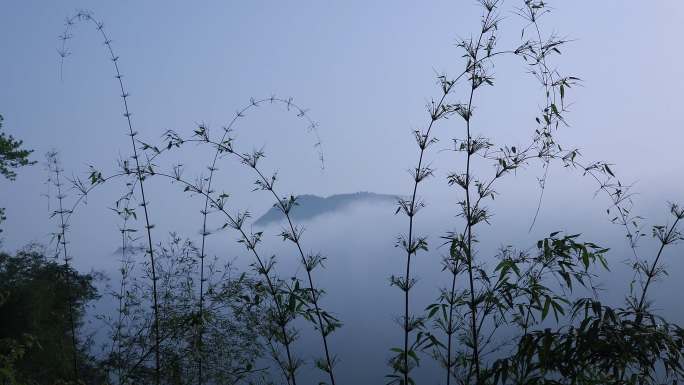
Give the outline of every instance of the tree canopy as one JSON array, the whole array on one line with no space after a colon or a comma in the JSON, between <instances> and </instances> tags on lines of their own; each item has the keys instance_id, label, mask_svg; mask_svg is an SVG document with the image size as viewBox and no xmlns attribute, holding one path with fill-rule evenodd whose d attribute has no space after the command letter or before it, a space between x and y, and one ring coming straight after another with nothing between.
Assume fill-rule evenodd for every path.
<instances>
[{"instance_id":1,"label":"tree canopy","mask_svg":"<svg viewBox=\"0 0 684 385\"><path fill-rule=\"evenodd\" d=\"M38 247L30 247L13 255L6 253L0 253L0 384L14 384L52 383L56 380L71 378L73 352L72 351L69 307L65 306L70 295L74 305L74 315L78 323L82 322L85 304L98 296L93 283L93 276L89 274L82 274L46 257L44 250ZM80 359L80 373L94 375L84 348L83 351L76 354Z\"/></svg>"}]
</instances>

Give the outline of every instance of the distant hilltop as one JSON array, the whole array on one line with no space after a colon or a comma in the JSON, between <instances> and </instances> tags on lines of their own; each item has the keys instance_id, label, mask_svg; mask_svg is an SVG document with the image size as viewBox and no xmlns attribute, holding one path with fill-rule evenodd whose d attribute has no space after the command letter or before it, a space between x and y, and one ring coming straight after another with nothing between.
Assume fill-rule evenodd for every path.
<instances>
[{"instance_id":1,"label":"distant hilltop","mask_svg":"<svg viewBox=\"0 0 684 385\"><path fill-rule=\"evenodd\" d=\"M291 218L296 221L303 221L310 220L321 215L341 211L347 209L354 204L359 203L386 203L390 204L396 202L399 196L395 195L380 194L369 192L355 192L357 193L337 194L326 197L322 197L307 194L297 196L297 205L291 209L290 214ZM280 221L284 219L283 213L274 206L253 223L258 226L266 226L272 223Z\"/></svg>"}]
</instances>

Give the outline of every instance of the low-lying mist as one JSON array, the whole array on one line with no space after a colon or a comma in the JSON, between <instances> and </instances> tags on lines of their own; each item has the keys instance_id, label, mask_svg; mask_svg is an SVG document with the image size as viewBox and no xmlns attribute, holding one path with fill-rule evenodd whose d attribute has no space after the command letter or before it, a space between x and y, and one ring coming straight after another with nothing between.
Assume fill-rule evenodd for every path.
<instances>
[{"instance_id":1,"label":"low-lying mist","mask_svg":"<svg viewBox=\"0 0 684 385\"><path fill-rule=\"evenodd\" d=\"M338 361L338 377L344 383L381 383L390 370L387 366L390 347L399 346L402 335L400 320L403 298L398 291L390 286L389 276L400 274L404 265L401 250L395 247L397 236L406 230L406 218L395 214L396 205L389 201L371 203L361 201L298 223L305 228L301 241L306 253L320 253L326 257L323 269L318 269L314 277L315 284L325 291L320 305L340 319L344 325L330 336L331 348ZM514 209L502 210L491 224L479 227L476 257L492 268L496 266L499 248L509 245L523 250L532 249L538 240L557 230L576 233L576 229L589 229L581 238L611 248L608 257L610 271L595 270L601 297L611 305L621 306L634 274L626 263L631 252L619 228L604 217L586 218L566 207L564 202L549 201L531 230L532 214L520 216ZM448 252L448 246L440 237L464 225L454 210L441 210L446 204L427 205L416 222L419 233L429 234L429 251L416 257L414 266L417 283L412 292L412 310L419 312L436 299L440 289L449 283L450 275L442 269L442 259ZM252 226L252 232L263 232L263 241L259 247L262 255L276 257L275 272L282 278L296 277L303 279L305 273L295 247L289 242L284 242L279 235L285 228L286 222L281 221L262 226ZM236 276L244 271L254 275L253 258L237 240L233 230L215 231L208 239L208 257L216 257L221 263L230 263ZM658 302L658 309L668 309L664 315L674 323L684 320L683 310L677 306L677 298L671 294L684 290L684 283L675 276L653 286L653 298ZM299 356L310 364L322 355L319 337L308 322L295 321L300 337L293 345ZM94 316L101 313L116 312L115 301L105 295L90 311L89 331L98 331L98 343L106 342L102 325ZM116 290L118 275L116 260L121 250L100 259L108 262L97 268L111 279L106 283ZM426 383L438 383L442 373L433 361L426 359L417 370ZM308 384L324 379L324 374L309 364L302 369L300 376ZM667 263L675 272L682 268L681 258L674 258L682 249L678 247L667 253ZM531 198L518 204L534 208L535 200ZM578 290L574 296L591 295L589 290ZM138 252L138 263L145 262L144 255ZM162 242L168 238L159 234L157 239ZM655 245L643 243L642 250ZM436 200L448 198L438 193ZM546 214L560 211L563 216ZM666 216L653 212L653 218ZM506 338L504 329L500 338ZM535 210L522 210L530 214ZM264 365L272 364L266 359Z\"/></svg>"}]
</instances>

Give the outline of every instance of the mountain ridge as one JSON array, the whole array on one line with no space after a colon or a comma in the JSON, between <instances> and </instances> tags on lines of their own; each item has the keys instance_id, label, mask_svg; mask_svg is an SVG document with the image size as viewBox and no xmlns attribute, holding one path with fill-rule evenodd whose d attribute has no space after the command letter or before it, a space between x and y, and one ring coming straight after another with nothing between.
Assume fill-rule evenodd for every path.
<instances>
[{"instance_id":1,"label":"mountain ridge","mask_svg":"<svg viewBox=\"0 0 684 385\"><path fill-rule=\"evenodd\" d=\"M290 215L294 221L307 221L328 213L333 213L347 209L357 203L368 203L395 202L399 197L398 195L384 194L363 191L361 192L334 194L327 197L322 197L311 194L304 194L296 196L298 204L291 209ZM258 218L254 223L254 225L263 227L284 219L283 213L277 207L271 207L268 211Z\"/></svg>"}]
</instances>

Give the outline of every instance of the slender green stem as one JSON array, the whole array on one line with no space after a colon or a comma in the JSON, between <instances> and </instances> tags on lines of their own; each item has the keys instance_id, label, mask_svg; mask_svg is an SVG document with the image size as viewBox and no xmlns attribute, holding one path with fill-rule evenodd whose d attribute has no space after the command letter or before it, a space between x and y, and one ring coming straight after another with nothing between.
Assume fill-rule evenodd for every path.
<instances>
[{"instance_id":1,"label":"slender green stem","mask_svg":"<svg viewBox=\"0 0 684 385\"><path fill-rule=\"evenodd\" d=\"M64 263L65 282L67 289L67 301L69 318L71 333L73 368L74 380L79 380L78 357L78 347L76 331L76 325L74 315L74 301L71 284L70 275L70 257L68 256L66 234L67 225L65 220L63 204L64 196L62 193L61 172L57 159L53 158L48 161L53 163L53 171L55 174L55 185L57 188L57 196L59 208L60 225L59 242L62 248Z\"/></svg>"},{"instance_id":2,"label":"slender green stem","mask_svg":"<svg viewBox=\"0 0 684 385\"><path fill-rule=\"evenodd\" d=\"M207 228L207 221L209 206L209 198L205 196L204 208L201 213L203 218L200 254L200 288L199 311L200 320L198 338L198 385L202 385L203 381L203 323L204 299L204 261L206 256L205 251L206 239L208 235ZM238 111L227 126L225 127L219 143L223 144L232 128L239 118L244 116L247 111L266 102L286 104L288 108L293 107L303 113L304 110L290 100L275 97L271 97L258 100L252 100L250 104ZM218 145L209 168L209 175L207 179L207 192L210 194L219 156L223 145ZM316 145L320 147L320 139L315 131L317 141ZM315 128L314 123L309 119L310 127ZM289 366L293 366L293 362L289 362ZM321 159L323 154L319 154Z\"/></svg>"},{"instance_id":3,"label":"slender green stem","mask_svg":"<svg viewBox=\"0 0 684 385\"><path fill-rule=\"evenodd\" d=\"M269 291L275 302L279 325L283 336L283 344L286 350L287 359L290 366L287 370L286 376L289 384L296 385L295 369L290 346L292 341L290 340L285 326L287 318L277 290L276 285L268 273L267 267L263 260L256 250L256 245L242 227L237 225L239 221L225 209L221 203L212 198L208 192L203 191L191 183L182 179L175 175L155 171L146 173L151 176L158 176L178 182L188 187L191 191L209 199L209 202L227 217L229 222L235 225L234 227L238 232L259 265L259 272L265 277Z\"/></svg>"},{"instance_id":4,"label":"slender green stem","mask_svg":"<svg viewBox=\"0 0 684 385\"><path fill-rule=\"evenodd\" d=\"M77 20L86 20L93 23L103 39L114 67L115 73L115 77L118 82L121 97L123 101L124 113L128 128L128 136L130 137L133 156L136 168L136 175L140 185L140 189L145 221L145 227L147 238L148 253L150 258L154 317L155 355L155 384L159 385L161 381L160 342L159 323L159 310L158 301L156 267L151 231L153 226L151 224L149 215L148 204L145 194L143 170L140 165L139 156L135 138L137 134L133 129L131 115L127 101L128 95L122 79L123 78L118 65L118 61L119 57L115 55L110 40L105 31L102 23L98 21L90 14L86 12L79 12L78 14L67 21L67 29L63 36L62 60L66 55L64 46L69 37L69 28Z\"/></svg>"},{"instance_id":5,"label":"slender green stem","mask_svg":"<svg viewBox=\"0 0 684 385\"><path fill-rule=\"evenodd\" d=\"M668 231L666 237L660 240L662 241L655 259L649 270L647 274L647 280L642 291L637 309L637 313L640 315L644 309L644 304L649 286L652 280L655 275L655 271L658 265L659 260L666 245L667 245L667 241L675 230L677 225L681 218L678 216Z\"/></svg>"},{"instance_id":6,"label":"slender green stem","mask_svg":"<svg viewBox=\"0 0 684 385\"><path fill-rule=\"evenodd\" d=\"M319 329L324 347L324 351L326 359L328 372L331 383L331 385L335 385L335 379L333 371L333 362L329 350L327 338L327 329L324 325L318 300L317 292L312 278L311 269L308 268L306 258L302 248L296 228L293 223L289 212L282 201L279 197L272 185L260 170L254 164L253 168L263 182L269 187L267 191L270 191L287 220L293 238L292 241L296 244L301 260L302 265L304 266L307 273L307 277L312 300L317 318ZM246 159L233 151L233 154L237 154L242 160Z\"/></svg>"}]
</instances>

